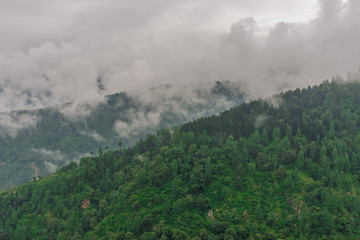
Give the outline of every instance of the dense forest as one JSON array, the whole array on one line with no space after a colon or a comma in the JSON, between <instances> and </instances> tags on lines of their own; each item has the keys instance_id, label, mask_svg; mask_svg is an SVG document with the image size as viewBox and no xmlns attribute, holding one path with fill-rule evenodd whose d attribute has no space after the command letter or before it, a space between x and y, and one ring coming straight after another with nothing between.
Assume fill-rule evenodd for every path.
<instances>
[{"instance_id":1,"label":"dense forest","mask_svg":"<svg viewBox=\"0 0 360 240\"><path fill-rule=\"evenodd\" d=\"M71 103L43 109L27 111L21 111L0 114L0 190L8 189L30 181L34 177L43 176L53 173L59 168L67 164L72 160L78 161L80 157L88 155L92 152L96 152L99 146L112 148L116 147L120 137L125 147L133 145L138 138L145 137L147 133L154 132L160 128L168 127L189 121L201 116L219 113L228 107L237 105L244 101L244 95L240 86L227 81L209 83L207 87L191 89L191 99L177 96L166 96L157 89L153 93L153 99L146 102L138 97L131 96L125 93L119 93L107 96L105 100L94 106L85 104L78 106ZM21 128L15 133L9 135L7 125L2 126L2 117L11 122L15 122L25 119L23 123L18 125L25 125L29 119L35 121L34 126ZM78 114L83 111L87 114Z\"/></svg>"},{"instance_id":2,"label":"dense forest","mask_svg":"<svg viewBox=\"0 0 360 240\"><path fill-rule=\"evenodd\" d=\"M277 107L262 99L245 103L215 116L205 117L176 127L162 129L138 141L131 147L121 147L121 141L117 149L107 150L99 148L96 155L81 158L79 162L72 162L53 174L4 192L0 195L0 239L184 239L204 240L211 239L360 239L360 187L359 183L360 155L360 82L345 82L327 81L317 86L290 91L274 96L280 103Z\"/></svg>"}]
</instances>

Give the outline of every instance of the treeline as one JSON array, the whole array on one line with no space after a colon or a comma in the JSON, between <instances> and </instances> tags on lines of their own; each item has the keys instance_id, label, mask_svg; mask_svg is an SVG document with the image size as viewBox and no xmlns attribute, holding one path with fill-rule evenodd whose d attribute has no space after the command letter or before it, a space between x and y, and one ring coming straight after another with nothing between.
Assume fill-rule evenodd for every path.
<instances>
[{"instance_id":1,"label":"treeline","mask_svg":"<svg viewBox=\"0 0 360 240\"><path fill-rule=\"evenodd\" d=\"M119 93L107 96L104 101L95 106L84 104L75 108L71 103L43 109L28 111L20 111L9 113L14 119L21 119L25 116L36 116L36 126L18 130L16 136L6 135L6 131L0 131L0 190L5 190L22 184L32 179L35 172L31 166L36 166L41 176L50 174L70 161L79 158L91 152L95 152L99 146L108 146L113 149L117 146L119 135L122 135L122 141L125 146L133 145L140 137L146 137L147 132L154 132L158 129L184 123L200 112L206 115L222 112L226 108L220 105L214 107L217 100L222 100L226 99L227 103L237 104L243 101L244 94L239 87L230 82L216 82L210 84L209 88L199 89L194 89L194 97L203 101L194 101L163 96L165 102L147 102L125 93ZM115 126L117 121L121 121L124 125L122 131L116 133ZM134 132L126 128L127 124L131 127L134 120L139 125ZM154 122L149 121L154 114L159 118ZM172 109L165 104L179 106ZM83 115L77 112L88 112ZM64 114L69 111L68 115ZM141 119L137 119L140 115Z\"/></svg>"},{"instance_id":2,"label":"treeline","mask_svg":"<svg viewBox=\"0 0 360 240\"><path fill-rule=\"evenodd\" d=\"M360 112L360 82L340 83L332 81L310 88L285 92L277 97L283 102L277 108L260 99L231 109L219 115L201 119L170 129L163 129L137 142L133 147L103 152L100 147L96 156L81 158L79 163L73 162L59 170L56 174L2 193L0 199L0 239L207 239L360 239L360 202L358 173L360 169Z\"/></svg>"}]
</instances>

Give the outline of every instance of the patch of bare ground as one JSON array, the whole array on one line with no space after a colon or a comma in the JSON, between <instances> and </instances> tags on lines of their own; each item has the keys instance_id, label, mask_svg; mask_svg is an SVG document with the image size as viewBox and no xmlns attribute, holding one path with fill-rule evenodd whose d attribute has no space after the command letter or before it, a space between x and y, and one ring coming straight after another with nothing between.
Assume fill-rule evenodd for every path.
<instances>
[{"instance_id":1,"label":"patch of bare ground","mask_svg":"<svg viewBox=\"0 0 360 240\"><path fill-rule=\"evenodd\" d=\"M34 177L38 177L39 175L39 168L37 168L37 167L32 161L31 163L31 167L34 171Z\"/></svg>"},{"instance_id":2,"label":"patch of bare ground","mask_svg":"<svg viewBox=\"0 0 360 240\"><path fill-rule=\"evenodd\" d=\"M89 200L85 198L82 202L81 207L84 209L88 208L90 205L90 200Z\"/></svg>"}]
</instances>

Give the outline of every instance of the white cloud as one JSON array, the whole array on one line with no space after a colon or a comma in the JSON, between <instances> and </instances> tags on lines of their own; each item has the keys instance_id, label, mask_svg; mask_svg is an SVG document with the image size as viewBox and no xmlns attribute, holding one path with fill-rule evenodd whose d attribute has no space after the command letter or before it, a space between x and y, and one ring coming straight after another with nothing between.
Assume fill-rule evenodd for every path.
<instances>
[{"instance_id":1,"label":"white cloud","mask_svg":"<svg viewBox=\"0 0 360 240\"><path fill-rule=\"evenodd\" d=\"M58 168L63 166L67 164L71 161L75 161L78 162L81 157L85 156L89 156L89 154L85 154L75 153L73 159L69 159L69 157L64 153L59 150L50 150L45 148L42 148L38 149L32 149L33 152L39 154L44 157L44 162L46 170L50 173L54 173Z\"/></svg>"},{"instance_id":2,"label":"white cloud","mask_svg":"<svg viewBox=\"0 0 360 240\"><path fill-rule=\"evenodd\" d=\"M254 124L255 128L258 128L264 125L264 124L268 118L268 116L262 114L258 115L255 119L255 123Z\"/></svg>"},{"instance_id":3,"label":"white cloud","mask_svg":"<svg viewBox=\"0 0 360 240\"><path fill-rule=\"evenodd\" d=\"M25 113L20 114L12 113L0 113L0 136L3 137L9 136L13 138L16 137L19 132L23 129L34 127L35 127L39 119L34 115Z\"/></svg>"},{"instance_id":4,"label":"white cloud","mask_svg":"<svg viewBox=\"0 0 360 240\"><path fill-rule=\"evenodd\" d=\"M103 96L93 95L84 95L86 96L82 96L82 98L70 103L65 104L56 106L55 109L59 111L62 114L69 120L71 121L75 121L84 120L84 118L90 115L100 104L105 102L105 98Z\"/></svg>"},{"instance_id":5,"label":"white cloud","mask_svg":"<svg viewBox=\"0 0 360 240\"><path fill-rule=\"evenodd\" d=\"M138 112L134 113L130 113L130 116L132 119L129 124L121 120L117 120L114 125L114 129L121 137L128 138L132 136L137 136L143 133L148 132L154 131L160 122L160 113L156 112L150 112L145 114L144 112Z\"/></svg>"},{"instance_id":6,"label":"white cloud","mask_svg":"<svg viewBox=\"0 0 360 240\"><path fill-rule=\"evenodd\" d=\"M146 133L153 132L162 127L168 127L201 117L216 114L238 104L248 97L242 93L243 87L237 83L226 81L220 82L194 83L190 85L183 85L179 84L175 85L163 85L152 88L144 95L137 99L138 107L119 113L128 120L122 118L116 121L114 125L114 130L118 133L120 137L126 138L141 137Z\"/></svg>"},{"instance_id":7,"label":"white cloud","mask_svg":"<svg viewBox=\"0 0 360 240\"><path fill-rule=\"evenodd\" d=\"M99 134L95 131L94 130L92 131L87 132L83 131L80 131L80 134L92 137L95 141L100 142L101 142L105 141L104 137Z\"/></svg>"},{"instance_id":8,"label":"white cloud","mask_svg":"<svg viewBox=\"0 0 360 240\"><path fill-rule=\"evenodd\" d=\"M38 1L32 5L23 0L12 1L5 0L0 3L0 30L3 36L0 49L0 111L39 108L72 101L89 101L114 92L127 91L141 95L147 95L146 90L154 86L169 84L173 86L199 83L217 80L230 80L246 87L252 97L266 96L282 90L318 83L339 73L346 77L348 71L356 72L360 64L359 32L360 18L359 2L355 0L342 1L338 0L321 0L315 7L315 1L275 0L270 2L265 0L220 2L213 0L185 1L146 0L124 1L71 0ZM77 111L76 103L73 110Z\"/></svg>"},{"instance_id":9,"label":"white cloud","mask_svg":"<svg viewBox=\"0 0 360 240\"><path fill-rule=\"evenodd\" d=\"M39 149L32 149L32 151L41 155L45 157L46 159L44 162L46 169L50 172L55 172L57 168L67 162L68 160L67 156L62 153L58 150L54 151L43 148Z\"/></svg>"}]
</instances>

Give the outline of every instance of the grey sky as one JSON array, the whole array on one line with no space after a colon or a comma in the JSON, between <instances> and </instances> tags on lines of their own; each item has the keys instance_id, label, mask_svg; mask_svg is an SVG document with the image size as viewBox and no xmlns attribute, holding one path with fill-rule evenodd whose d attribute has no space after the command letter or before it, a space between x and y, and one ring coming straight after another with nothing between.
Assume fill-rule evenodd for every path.
<instances>
[{"instance_id":1,"label":"grey sky","mask_svg":"<svg viewBox=\"0 0 360 240\"><path fill-rule=\"evenodd\" d=\"M104 1L98 0L1 0L0 7L0 112L20 109L37 108L71 101L96 99L104 95L121 91L140 93L150 87L165 83L174 85L189 84L219 80L229 80L242 83L253 97L268 95L291 87L302 87L319 82L338 73L346 76L348 71L357 72L360 65L360 49L358 45L360 41L360 5L359 1L322 0L318 2L314 0L236 0L221 1L215 0L184 0L180 1L158 0L108 0Z\"/></svg>"}]
</instances>

